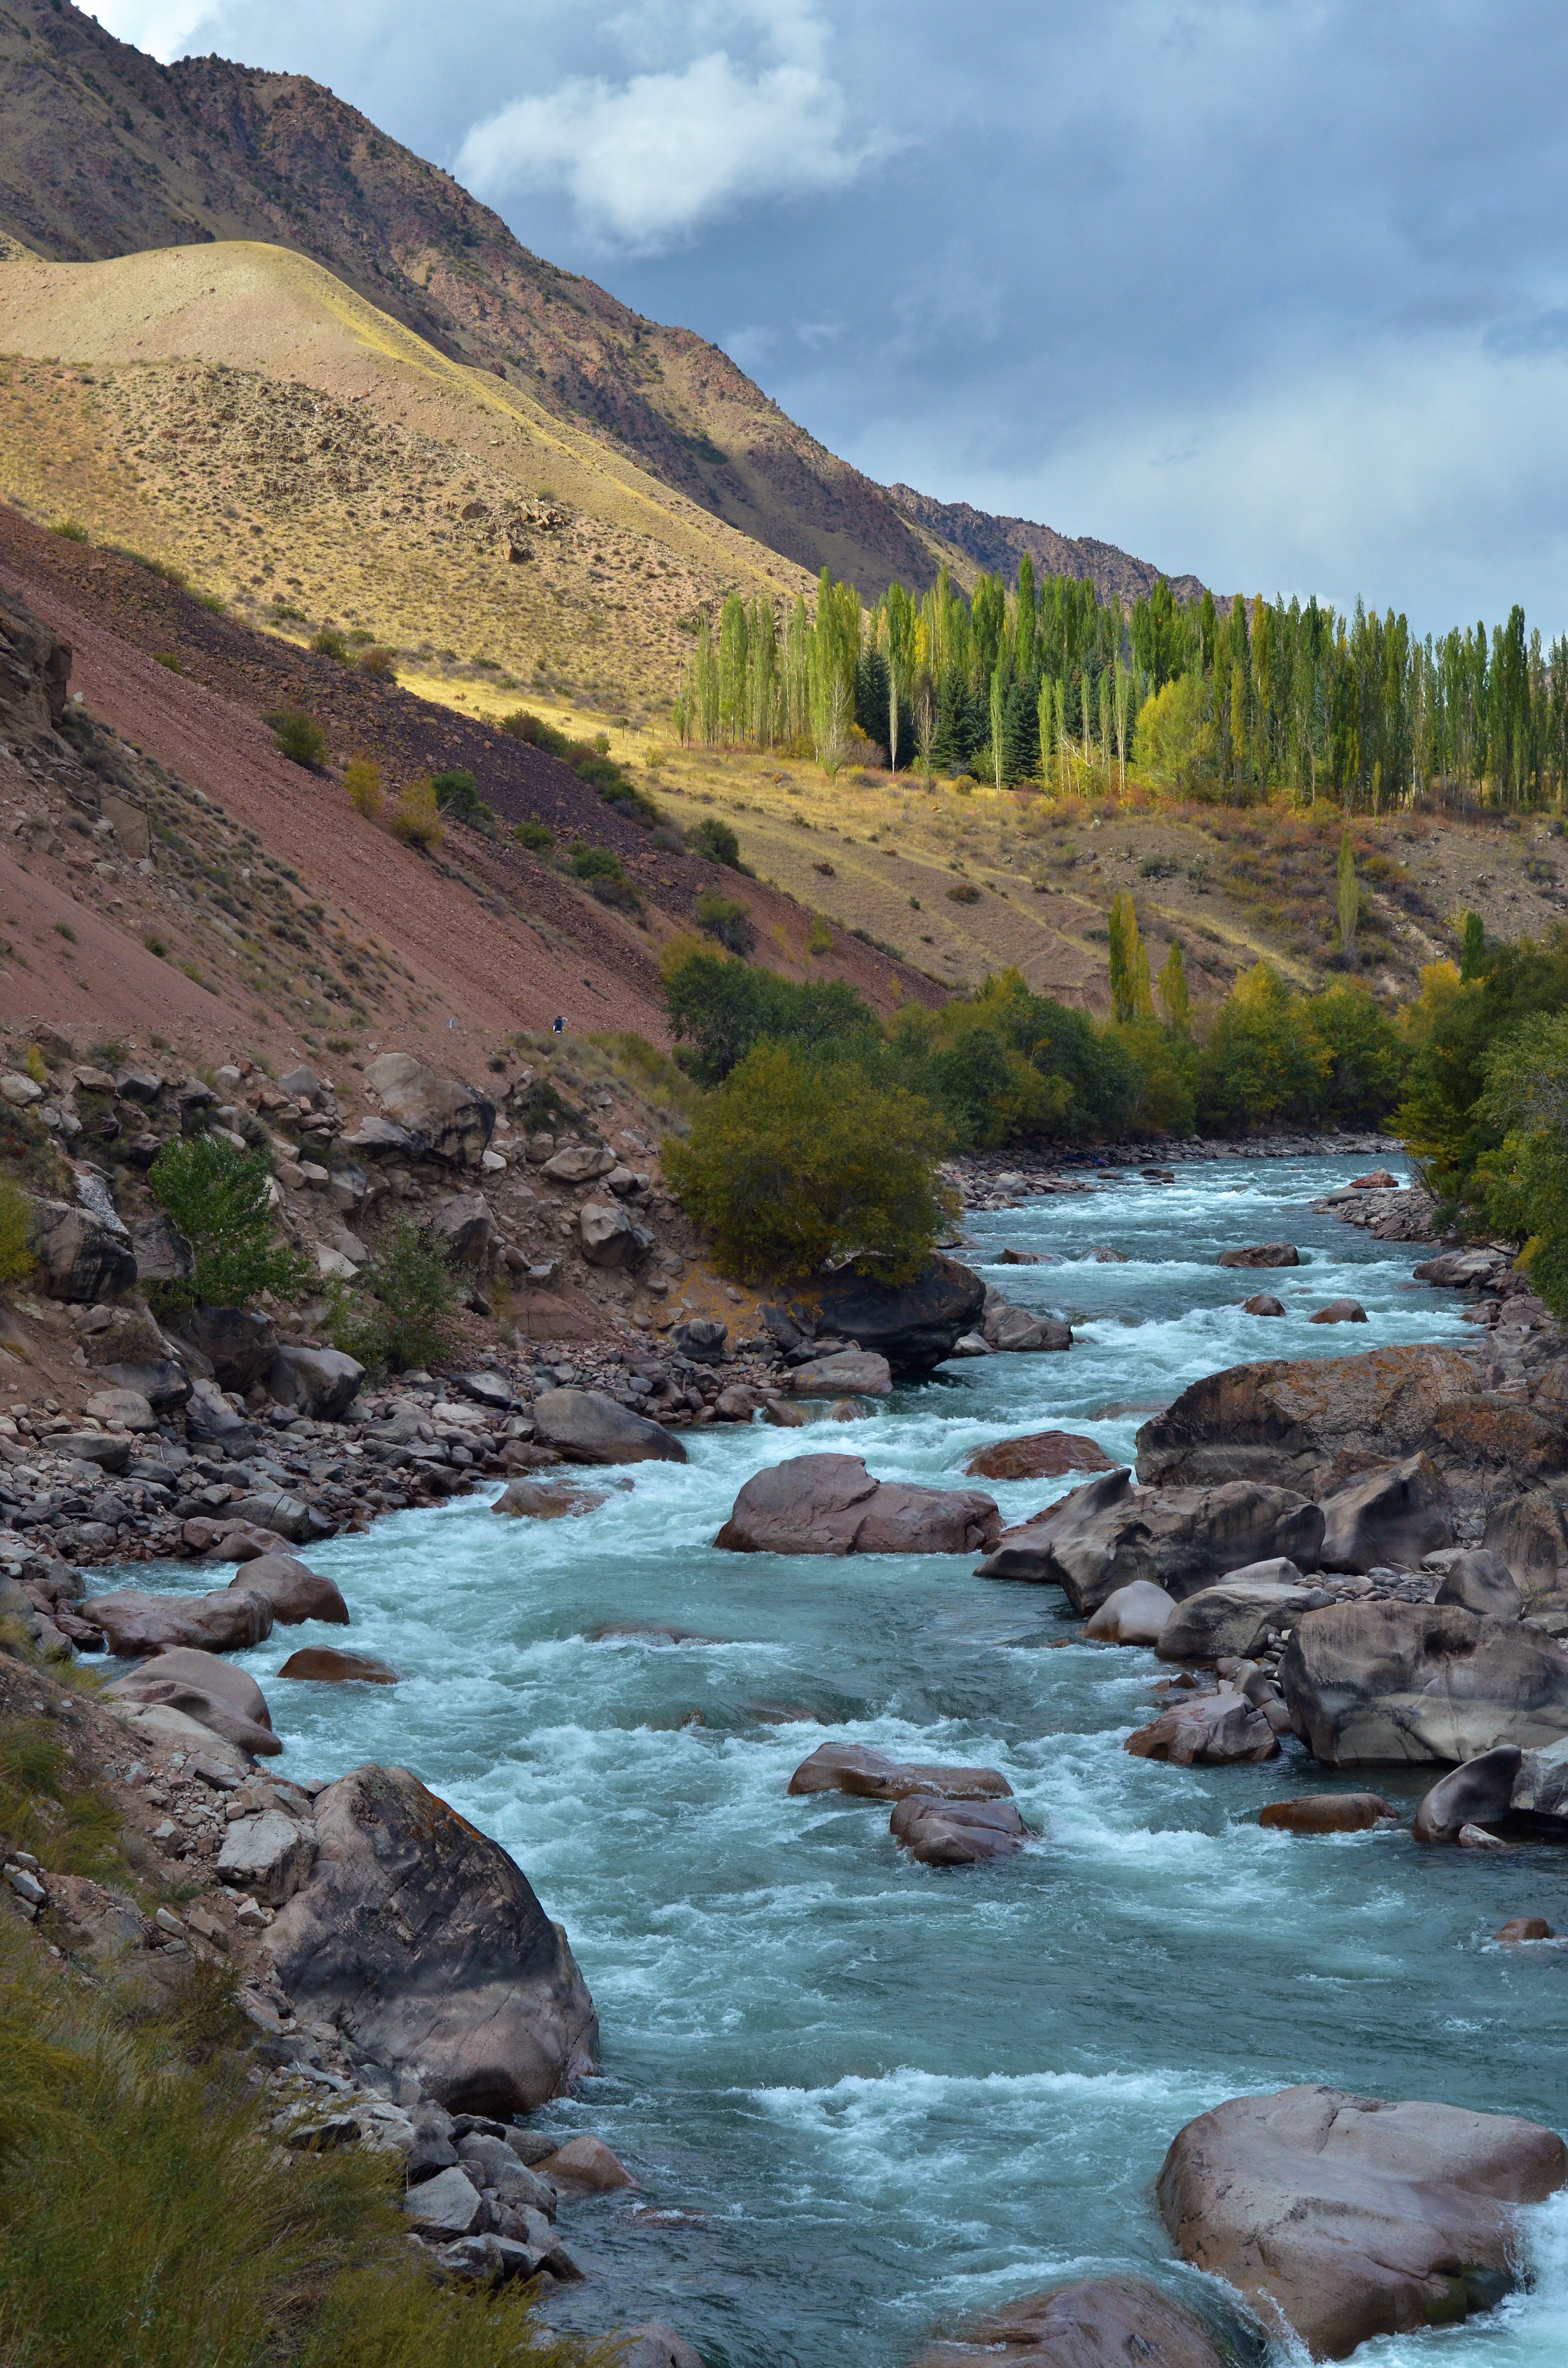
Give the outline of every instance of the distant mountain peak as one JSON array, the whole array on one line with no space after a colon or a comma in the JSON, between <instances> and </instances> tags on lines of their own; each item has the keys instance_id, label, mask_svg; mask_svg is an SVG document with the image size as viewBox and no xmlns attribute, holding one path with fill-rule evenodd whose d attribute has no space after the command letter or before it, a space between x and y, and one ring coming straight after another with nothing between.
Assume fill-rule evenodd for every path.
<instances>
[{"instance_id":1,"label":"distant mountain peak","mask_svg":"<svg viewBox=\"0 0 1568 2368\"><path fill-rule=\"evenodd\" d=\"M961 552L987 572L1009 579L1016 576L1019 558L1027 552L1038 573L1092 580L1103 598L1115 593L1127 601L1147 594L1165 571L1096 538L1066 538L1046 525L1018 518L987 513L966 502L944 503L897 482L885 489L895 507L913 526ZM1195 575L1166 575L1177 601L1200 600L1205 587Z\"/></svg>"}]
</instances>

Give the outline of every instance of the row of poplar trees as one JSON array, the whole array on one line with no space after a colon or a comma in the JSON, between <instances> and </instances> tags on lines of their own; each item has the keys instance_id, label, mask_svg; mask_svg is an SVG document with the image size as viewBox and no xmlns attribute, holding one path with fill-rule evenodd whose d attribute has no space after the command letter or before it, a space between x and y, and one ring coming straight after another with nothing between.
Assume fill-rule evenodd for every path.
<instances>
[{"instance_id":1,"label":"row of poplar trees","mask_svg":"<svg viewBox=\"0 0 1568 2368\"><path fill-rule=\"evenodd\" d=\"M1169 786L1242 803L1279 788L1309 801L1322 791L1361 811L1426 801L1528 805L1561 802L1568 777L1568 638L1544 645L1518 606L1490 633L1483 623L1418 641L1403 616L1339 612L1312 599L1178 603L1163 578L1128 609L1085 579L1036 575L1025 554L1015 588L983 572L967 599L946 572L920 597L893 583L871 609L824 570L812 610L801 596L781 617L768 598L726 598L715 630L704 617L674 712L681 739L713 746L811 751L831 776L861 747L892 766L1058 790L1124 781L1129 762L1169 766Z\"/></svg>"}]
</instances>

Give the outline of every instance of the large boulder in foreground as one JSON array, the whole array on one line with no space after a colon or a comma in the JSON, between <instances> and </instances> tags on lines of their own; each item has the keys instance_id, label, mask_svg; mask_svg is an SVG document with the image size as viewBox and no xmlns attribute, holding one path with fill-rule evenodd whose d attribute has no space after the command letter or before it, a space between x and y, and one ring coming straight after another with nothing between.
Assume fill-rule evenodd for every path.
<instances>
[{"instance_id":1,"label":"large boulder in foreground","mask_svg":"<svg viewBox=\"0 0 1568 2368\"><path fill-rule=\"evenodd\" d=\"M144 1706L158 1705L181 1712L247 1752L258 1756L277 1756L284 1748L273 1730L267 1705L258 1683L247 1674L203 1649L176 1648L150 1658L106 1690L113 1697Z\"/></svg>"},{"instance_id":2,"label":"large boulder in foreground","mask_svg":"<svg viewBox=\"0 0 1568 2368\"><path fill-rule=\"evenodd\" d=\"M982 2368L988 2361L1002 2368L1228 2368L1229 2353L1221 2351L1197 2318L1150 2282L1124 2275L1081 2282L1046 2294L1028 2295L962 2327L953 2338L925 2350L914 2368Z\"/></svg>"},{"instance_id":3,"label":"large boulder in foreground","mask_svg":"<svg viewBox=\"0 0 1568 2368\"><path fill-rule=\"evenodd\" d=\"M317 1420L335 1419L345 1413L358 1392L366 1369L348 1354L335 1349L288 1346L278 1349L267 1372L266 1383L270 1397Z\"/></svg>"},{"instance_id":4,"label":"large boulder in foreground","mask_svg":"<svg viewBox=\"0 0 1568 2368\"><path fill-rule=\"evenodd\" d=\"M1413 1823L1413 1838L1422 1845L1457 1842L1466 1826L1494 1827L1506 1819L1511 1811L1513 1788L1521 1770L1522 1754L1517 1747L1504 1744L1446 1773L1423 1798Z\"/></svg>"},{"instance_id":5,"label":"large boulder in foreground","mask_svg":"<svg viewBox=\"0 0 1568 2368\"><path fill-rule=\"evenodd\" d=\"M1080 1615L1093 1612L1113 1593L1140 1580L1161 1588L1177 1601L1242 1565L1282 1557L1309 1569L1318 1562L1324 1519L1318 1508L1295 1493L1246 1482L1210 1488L1135 1491L1123 1466L1072 1492L1034 1520L1006 1532L978 1575L1060 1586Z\"/></svg>"},{"instance_id":6,"label":"large boulder in foreground","mask_svg":"<svg viewBox=\"0 0 1568 2368\"><path fill-rule=\"evenodd\" d=\"M537 1441L571 1462L590 1464L616 1464L654 1460L683 1463L687 1460L684 1445L660 1424L634 1413L603 1393L562 1387L540 1393L534 1406Z\"/></svg>"},{"instance_id":7,"label":"large boulder in foreground","mask_svg":"<svg viewBox=\"0 0 1568 2368\"><path fill-rule=\"evenodd\" d=\"M860 1277L850 1267L813 1279L800 1294L820 1309L819 1331L857 1342L861 1349L883 1356L895 1373L926 1372L950 1356L959 1339L975 1326L984 1306L985 1287L979 1275L955 1259L935 1253L906 1285L892 1285Z\"/></svg>"},{"instance_id":8,"label":"large boulder in foreground","mask_svg":"<svg viewBox=\"0 0 1568 2368\"><path fill-rule=\"evenodd\" d=\"M229 1591L261 1594L271 1606L274 1624L298 1624L313 1619L331 1624L349 1625L349 1612L335 1582L290 1555L270 1553L244 1561Z\"/></svg>"},{"instance_id":9,"label":"large boulder in foreground","mask_svg":"<svg viewBox=\"0 0 1568 2368\"><path fill-rule=\"evenodd\" d=\"M1476 1396L1473 1371L1458 1350L1411 1346L1343 1358L1257 1360L1227 1369L1193 1383L1170 1406L1143 1425L1137 1439L1137 1476L1147 1485L1192 1486L1248 1478L1312 1493L1375 1463L1402 1460L1427 1445L1435 1417L1445 1407Z\"/></svg>"},{"instance_id":10,"label":"large boulder in foreground","mask_svg":"<svg viewBox=\"0 0 1568 2368\"><path fill-rule=\"evenodd\" d=\"M1280 1661L1279 1680L1296 1732L1323 1764L1346 1767L1396 1762L1463 1762L1505 1743L1535 1751L1568 1736L1568 1655L1542 1634L1514 1622L1477 1616L1459 1607L1370 1600L1314 1611L1299 1620Z\"/></svg>"},{"instance_id":11,"label":"large boulder in foreground","mask_svg":"<svg viewBox=\"0 0 1568 2368\"><path fill-rule=\"evenodd\" d=\"M279 1913L265 1939L279 1979L303 2017L332 2021L373 2059L392 2067L416 2066L447 2109L505 2118L533 2110L594 2067L597 2039L595 2009L562 1929L549 1921L526 1878L506 1853L401 1768L369 1765L351 1771L317 1797L314 1809L317 1855L310 1879Z\"/></svg>"},{"instance_id":12,"label":"large boulder in foreground","mask_svg":"<svg viewBox=\"0 0 1568 2368\"><path fill-rule=\"evenodd\" d=\"M263 1594L247 1590L242 1579L230 1588L199 1597L150 1594L124 1589L91 1599L90 1617L105 1633L109 1652L119 1657L141 1658L186 1647L210 1654L244 1649L267 1639L275 1620L271 1603Z\"/></svg>"},{"instance_id":13,"label":"large boulder in foreground","mask_svg":"<svg viewBox=\"0 0 1568 2368\"><path fill-rule=\"evenodd\" d=\"M1387 2103L1316 2085L1232 2100L1185 2125L1170 2146L1156 2189L1165 2226L1184 2259L1229 2283L1253 2305L1271 2332L1293 2328L1314 2358L1342 2359L1373 2335L1412 2332L1491 2307L1516 2281L1514 2227L1517 2206L1541 2201L1568 2181L1568 2152L1556 2134L1534 2123L1425 2102Z\"/></svg>"},{"instance_id":14,"label":"large boulder in foreground","mask_svg":"<svg viewBox=\"0 0 1568 2368\"><path fill-rule=\"evenodd\" d=\"M964 1466L966 1476L1000 1481L1062 1477L1073 1472L1099 1473L1118 1468L1095 1440L1085 1436L1053 1429L996 1442L975 1452Z\"/></svg>"},{"instance_id":15,"label":"large boulder in foreground","mask_svg":"<svg viewBox=\"0 0 1568 2368\"><path fill-rule=\"evenodd\" d=\"M1483 1535L1483 1548L1500 1557L1514 1577L1527 1600L1568 1588L1568 1507L1551 1491L1538 1487L1507 1497L1490 1509Z\"/></svg>"},{"instance_id":16,"label":"large boulder in foreground","mask_svg":"<svg viewBox=\"0 0 1568 2368\"><path fill-rule=\"evenodd\" d=\"M977 1864L1014 1856L1029 1838L1017 1807L1011 1800L956 1801L916 1793L900 1800L889 1822L892 1838L920 1863L940 1866Z\"/></svg>"},{"instance_id":17,"label":"large boulder in foreground","mask_svg":"<svg viewBox=\"0 0 1568 2368\"><path fill-rule=\"evenodd\" d=\"M978 1491L940 1489L875 1480L858 1457L825 1453L797 1457L756 1474L743 1487L714 1543L733 1551L836 1555L874 1553L966 1553L983 1551L999 1537L1002 1519L993 1499Z\"/></svg>"},{"instance_id":18,"label":"large boulder in foreground","mask_svg":"<svg viewBox=\"0 0 1568 2368\"><path fill-rule=\"evenodd\" d=\"M1420 1452L1402 1461L1379 1466L1322 1499L1325 1525L1322 1551L1324 1568L1364 1574L1378 1566L1416 1567L1427 1554L1450 1545L1454 1535L1449 1490L1430 1457Z\"/></svg>"},{"instance_id":19,"label":"large boulder in foreground","mask_svg":"<svg viewBox=\"0 0 1568 2368\"><path fill-rule=\"evenodd\" d=\"M1124 1748L1130 1754L1180 1765L1220 1765L1267 1760L1278 1755L1279 1742L1265 1714L1240 1693L1194 1694L1176 1700L1157 1718L1125 1739Z\"/></svg>"},{"instance_id":20,"label":"large boulder in foreground","mask_svg":"<svg viewBox=\"0 0 1568 2368\"><path fill-rule=\"evenodd\" d=\"M490 1141L495 1120L494 1104L460 1077L442 1075L413 1054L389 1052L368 1064L364 1083L380 1098L386 1117L407 1134L413 1154L460 1166L479 1167Z\"/></svg>"}]
</instances>

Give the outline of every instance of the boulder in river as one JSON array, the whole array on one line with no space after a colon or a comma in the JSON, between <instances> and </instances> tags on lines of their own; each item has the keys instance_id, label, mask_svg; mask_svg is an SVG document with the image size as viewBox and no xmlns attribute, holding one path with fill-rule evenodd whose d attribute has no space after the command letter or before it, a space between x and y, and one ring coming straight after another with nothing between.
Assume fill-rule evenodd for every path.
<instances>
[{"instance_id":1,"label":"boulder in river","mask_svg":"<svg viewBox=\"0 0 1568 2368\"><path fill-rule=\"evenodd\" d=\"M1197 2317L1148 2280L1120 2275L1079 2282L1048 2293L1027 2295L961 2327L952 2338L922 2351L914 2368L1229 2368L1230 2350L1221 2351Z\"/></svg>"},{"instance_id":2,"label":"boulder in river","mask_svg":"<svg viewBox=\"0 0 1568 2368\"><path fill-rule=\"evenodd\" d=\"M795 1771L787 1789L790 1795L802 1796L835 1790L856 1796L895 1801L916 1792L946 1799L965 1800L1010 1797L1012 1788L1000 1771L989 1768L897 1762L865 1746L828 1743L812 1752Z\"/></svg>"},{"instance_id":3,"label":"boulder in river","mask_svg":"<svg viewBox=\"0 0 1568 2368\"><path fill-rule=\"evenodd\" d=\"M1244 1482L1209 1488L1134 1491L1123 1466L1085 1485L1030 1521L1005 1533L979 1575L1061 1586L1080 1615L1091 1612L1120 1588L1141 1579L1160 1587L1178 1601L1227 1572L1254 1562L1282 1556L1308 1568L1316 1565L1324 1520L1320 1510L1301 1497L1281 1489Z\"/></svg>"},{"instance_id":4,"label":"boulder in river","mask_svg":"<svg viewBox=\"0 0 1568 2368\"><path fill-rule=\"evenodd\" d=\"M1134 1581L1110 1594L1088 1620L1084 1630L1085 1638L1124 1645L1155 1645L1176 1608L1175 1600L1165 1589L1147 1581Z\"/></svg>"},{"instance_id":5,"label":"boulder in river","mask_svg":"<svg viewBox=\"0 0 1568 2368\"><path fill-rule=\"evenodd\" d=\"M1283 1317L1288 1313L1284 1304L1273 1292L1262 1292L1252 1295L1243 1303L1243 1312L1260 1317Z\"/></svg>"},{"instance_id":6,"label":"boulder in river","mask_svg":"<svg viewBox=\"0 0 1568 2368\"><path fill-rule=\"evenodd\" d=\"M1273 1242L1230 1249L1220 1254L1218 1263L1221 1268L1248 1269L1294 1268L1301 1263L1297 1246L1283 1242Z\"/></svg>"},{"instance_id":7,"label":"boulder in river","mask_svg":"<svg viewBox=\"0 0 1568 2368\"><path fill-rule=\"evenodd\" d=\"M1266 2328L1294 2329L1314 2358L1342 2359L1373 2335L1411 2332L1492 2307L1517 2281L1515 2213L1519 2205L1542 2201L1568 2180L1568 2151L1555 2133L1531 2122L1426 2102L1392 2103L1312 2085L1232 2100L1189 2123L1176 2135L1160 2174L1156 2193L1166 2228L1182 2257L1233 2285L1262 2316Z\"/></svg>"},{"instance_id":8,"label":"boulder in river","mask_svg":"<svg viewBox=\"0 0 1568 2368\"><path fill-rule=\"evenodd\" d=\"M1495 1941L1506 1943L1517 1943L1550 1940L1555 1937L1553 1929L1546 1919L1539 1917L1526 1917L1508 1919L1493 1936Z\"/></svg>"},{"instance_id":9,"label":"boulder in river","mask_svg":"<svg viewBox=\"0 0 1568 2368\"><path fill-rule=\"evenodd\" d=\"M1030 1311L1009 1304L995 1288L988 1288L978 1332L985 1346L995 1353L1032 1353L1066 1351L1073 1347L1073 1334L1068 1324L1048 1313Z\"/></svg>"},{"instance_id":10,"label":"boulder in river","mask_svg":"<svg viewBox=\"0 0 1568 2368\"><path fill-rule=\"evenodd\" d=\"M184 1647L159 1654L106 1689L112 1697L143 1705L158 1704L177 1710L253 1755L276 1756L284 1748L273 1730L267 1705L259 1685L248 1674L206 1651Z\"/></svg>"},{"instance_id":11,"label":"boulder in river","mask_svg":"<svg viewBox=\"0 0 1568 2368\"><path fill-rule=\"evenodd\" d=\"M1154 1720L1128 1737L1124 1747L1131 1755L1187 1765L1212 1765L1266 1760L1278 1755L1279 1742L1267 1717L1241 1693L1197 1693L1175 1702Z\"/></svg>"},{"instance_id":12,"label":"boulder in river","mask_svg":"<svg viewBox=\"0 0 1568 2368\"><path fill-rule=\"evenodd\" d=\"M1091 1473L1111 1471L1117 1468L1096 1441L1085 1436L1055 1429L996 1442L975 1452L965 1465L966 1476L1002 1481L1062 1477L1074 1471Z\"/></svg>"},{"instance_id":13,"label":"boulder in river","mask_svg":"<svg viewBox=\"0 0 1568 2368\"><path fill-rule=\"evenodd\" d=\"M1436 1415L1448 1406L1474 1400L1474 1371L1459 1351L1437 1347L1383 1349L1349 1358L1263 1360L1232 1367L1195 1382L1138 1432L1137 1472L1142 1483L1162 1486L1189 1486L1252 1477L1270 1484L1315 1491L1370 1463L1405 1458L1426 1445Z\"/></svg>"},{"instance_id":14,"label":"boulder in river","mask_svg":"<svg viewBox=\"0 0 1568 2368\"><path fill-rule=\"evenodd\" d=\"M922 1793L901 1798L891 1817L889 1829L897 1842L920 1862L931 1865L970 1865L1010 1857L1022 1849L1028 1833L1013 1801L953 1800Z\"/></svg>"},{"instance_id":15,"label":"boulder in river","mask_svg":"<svg viewBox=\"0 0 1568 2368\"><path fill-rule=\"evenodd\" d=\"M1000 1535L1001 1519L993 1499L976 1491L945 1490L875 1480L858 1457L812 1453L760 1471L744 1485L715 1543L733 1551L842 1555L856 1553L963 1553L985 1549Z\"/></svg>"},{"instance_id":16,"label":"boulder in river","mask_svg":"<svg viewBox=\"0 0 1568 2368\"><path fill-rule=\"evenodd\" d=\"M861 1349L884 1356L895 1373L927 1372L950 1355L959 1338L975 1327L984 1304L985 1284L972 1269L940 1253L931 1256L908 1284L893 1285L858 1275L852 1266L813 1279L801 1295L815 1303L822 1334L857 1341Z\"/></svg>"},{"instance_id":17,"label":"boulder in river","mask_svg":"<svg viewBox=\"0 0 1568 2368\"><path fill-rule=\"evenodd\" d=\"M558 1480L554 1482L518 1477L509 1482L490 1507L493 1513L514 1517L545 1520L581 1516L608 1501L608 1492Z\"/></svg>"},{"instance_id":18,"label":"boulder in river","mask_svg":"<svg viewBox=\"0 0 1568 2368\"><path fill-rule=\"evenodd\" d=\"M1363 1574L1381 1565L1416 1566L1426 1555L1452 1543L1453 1525L1450 1498L1442 1476L1426 1454L1417 1452L1397 1463L1384 1463L1322 1499L1324 1525L1322 1556L1324 1568Z\"/></svg>"},{"instance_id":19,"label":"boulder in river","mask_svg":"<svg viewBox=\"0 0 1568 2368\"><path fill-rule=\"evenodd\" d=\"M684 1445L660 1424L627 1409L603 1393L560 1387L540 1393L533 1406L537 1440L574 1463L611 1464L653 1460L683 1463L687 1460Z\"/></svg>"},{"instance_id":20,"label":"boulder in river","mask_svg":"<svg viewBox=\"0 0 1568 2368\"><path fill-rule=\"evenodd\" d=\"M1435 1600L1440 1605L1456 1604L1479 1615L1516 1620L1524 1616L1524 1600L1507 1563L1498 1554L1483 1548L1460 1552L1449 1564Z\"/></svg>"},{"instance_id":21,"label":"boulder in river","mask_svg":"<svg viewBox=\"0 0 1568 2368\"><path fill-rule=\"evenodd\" d=\"M885 1396L892 1392L892 1370L887 1359L877 1353L853 1349L841 1351L794 1368L786 1385L793 1395L803 1396Z\"/></svg>"},{"instance_id":22,"label":"boulder in river","mask_svg":"<svg viewBox=\"0 0 1568 2368\"><path fill-rule=\"evenodd\" d=\"M1332 1325L1348 1322L1355 1323L1365 1323L1369 1321L1366 1311L1359 1302L1349 1296L1341 1296L1328 1303L1313 1313L1308 1320L1314 1325Z\"/></svg>"},{"instance_id":23,"label":"boulder in river","mask_svg":"<svg viewBox=\"0 0 1568 2368\"><path fill-rule=\"evenodd\" d=\"M298 1624L313 1620L331 1624L350 1625L347 1608L335 1580L312 1571L294 1556L273 1552L244 1560L229 1591L246 1591L262 1595L271 1606L275 1624Z\"/></svg>"},{"instance_id":24,"label":"boulder in river","mask_svg":"<svg viewBox=\"0 0 1568 2368\"><path fill-rule=\"evenodd\" d=\"M526 1878L506 1852L400 1768L368 1766L352 1770L320 1794L313 1806L319 1851L310 1879L280 1912L264 1939L283 1987L307 2019L331 2021L368 2056L391 2067L416 2067L447 2110L505 2117L530 2112L593 2068L597 2044L594 2006L561 1928L549 1921Z\"/></svg>"},{"instance_id":25,"label":"boulder in river","mask_svg":"<svg viewBox=\"0 0 1568 2368\"><path fill-rule=\"evenodd\" d=\"M187 1646L210 1654L244 1649L265 1640L272 1629L274 1613L265 1595L250 1593L240 1581L229 1588L199 1597L153 1595L134 1590L119 1591L91 1599L91 1618L105 1633L109 1651L118 1657L136 1658Z\"/></svg>"},{"instance_id":26,"label":"boulder in river","mask_svg":"<svg viewBox=\"0 0 1568 2368\"><path fill-rule=\"evenodd\" d=\"M1517 1746L1503 1745L1483 1753L1447 1773L1424 1795L1413 1823L1413 1835L1419 1844L1456 1843L1463 1828L1471 1825L1490 1827L1503 1822L1510 1813L1513 1787L1520 1770L1522 1754Z\"/></svg>"},{"instance_id":27,"label":"boulder in river","mask_svg":"<svg viewBox=\"0 0 1568 2368\"><path fill-rule=\"evenodd\" d=\"M1272 1632L1287 1633L1306 1611L1324 1607L1334 1599L1304 1577L1290 1560L1280 1557L1227 1573L1221 1579L1186 1598L1161 1635L1157 1648L1161 1658L1174 1660L1214 1660L1223 1656L1253 1658Z\"/></svg>"},{"instance_id":28,"label":"boulder in river","mask_svg":"<svg viewBox=\"0 0 1568 2368\"><path fill-rule=\"evenodd\" d=\"M1546 1746L1524 1751L1512 1791L1511 1804L1513 1811L1531 1821L1550 1821L1561 1832L1568 1821L1568 1736Z\"/></svg>"},{"instance_id":29,"label":"boulder in river","mask_svg":"<svg viewBox=\"0 0 1568 2368\"><path fill-rule=\"evenodd\" d=\"M1376 1793L1359 1792L1337 1793L1324 1793L1301 1795L1267 1804L1259 1813L1258 1823L1264 1827L1312 1835L1369 1830L1381 1823L1398 1819L1399 1813L1395 1806Z\"/></svg>"},{"instance_id":30,"label":"boulder in river","mask_svg":"<svg viewBox=\"0 0 1568 2368\"><path fill-rule=\"evenodd\" d=\"M1458 1607L1374 1600L1334 1606L1308 1613L1296 1624L1280 1662L1279 1679L1296 1732L1322 1763L1332 1766L1467 1761L1505 1743L1533 1751L1568 1736L1568 1655L1544 1635L1517 1622L1478 1617Z\"/></svg>"},{"instance_id":31,"label":"boulder in river","mask_svg":"<svg viewBox=\"0 0 1568 2368\"><path fill-rule=\"evenodd\" d=\"M294 1651L277 1672L281 1679L334 1683L361 1681L381 1684L398 1683L397 1673L385 1664L367 1656L344 1653L329 1647L308 1647Z\"/></svg>"}]
</instances>

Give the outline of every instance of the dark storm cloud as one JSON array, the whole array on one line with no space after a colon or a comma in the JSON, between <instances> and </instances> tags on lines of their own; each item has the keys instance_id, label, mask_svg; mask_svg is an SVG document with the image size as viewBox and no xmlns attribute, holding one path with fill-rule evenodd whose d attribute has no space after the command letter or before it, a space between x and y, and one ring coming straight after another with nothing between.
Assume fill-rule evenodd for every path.
<instances>
[{"instance_id":1,"label":"dark storm cloud","mask_svg":"<svg viewBox=\"0 0 1568 2368\"><path fill-rule=\"evenodd\" d=\"M1568 366L1563 88L1568 18L1543 6L1220 0L1202 7L1108 0L1094 10L1013 0L982 10L876 1L736 0L602 7L588 0L486 0L436 18L404 0L367 0L335 14L259 0L113 0L104 21L166 55L193 47L312 73L491 199L529 246L602 279L642 310L718 337L795 416L872 473L1110 539L1216 583L1392 602L1424 628L1523 600L1548 629L1568 625L1562 571L1568 476L1560 426Z\"/></svg>"}]
</instances>

